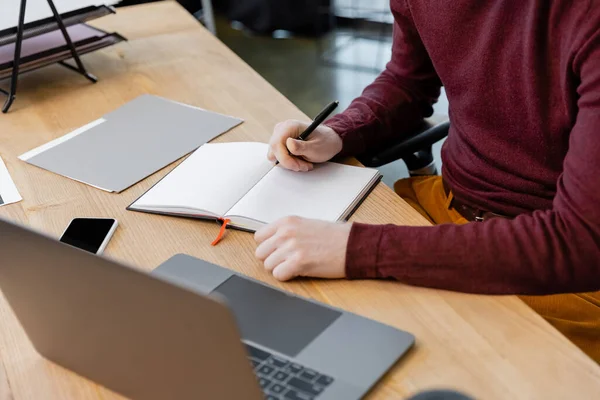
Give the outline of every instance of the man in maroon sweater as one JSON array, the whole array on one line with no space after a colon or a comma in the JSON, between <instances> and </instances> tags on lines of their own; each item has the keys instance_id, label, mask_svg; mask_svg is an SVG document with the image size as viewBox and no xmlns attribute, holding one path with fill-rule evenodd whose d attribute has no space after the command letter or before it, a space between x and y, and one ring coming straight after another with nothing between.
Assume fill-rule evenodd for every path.
<instances>
[{"instance_id":1,"label":"man in maroon sweater","mask_svg":"<svg viewBox=\"0 0 600 400\"><path fill-rule=\"evenodd\" d=\"M277 125L271 141L270 160L278 159L283 167L303 172L337 155L357 155L411 131L432 113L432 106L444 85L450 104L451 131L442 151L444 184L430 180L423 191L423 180L403 181L396 186L413 188L412 202L434 222L457 222L457 218L435 217L440 208L459 216L458 204L486 215L485 221L424 227L328 223L289 217L257 231L257 255L277 279L285 280L300 276L335 278L394 278L404 283L472 293L536 295L522 298L594 358L600 362L600 291L600 260L600 1L497 0L493 1L461 0L438 2L427 0L391 0L391 7L395 18L393 56L385 71L343 112L318 129L306 143L294 140L306 125L293 120ZM430 211L432 203L437 203L437 211ZM467 220L474 215L462 212Z\"/></svg>"}]
</instances>

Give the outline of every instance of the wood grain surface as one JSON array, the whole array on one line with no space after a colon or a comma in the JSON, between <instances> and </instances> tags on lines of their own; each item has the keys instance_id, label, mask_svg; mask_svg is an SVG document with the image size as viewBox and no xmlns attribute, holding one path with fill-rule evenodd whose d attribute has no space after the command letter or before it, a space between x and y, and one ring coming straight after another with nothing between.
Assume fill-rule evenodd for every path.
<instances>
[{"instance_id":1,"label":"wood grain surface","mask_svg":"<svg viewBox=\"0 0 600 400\"><path fill-rule=\"evenodd\" d=\"M476 296L410 287L391 281L334 281L300 280L284 284L274 281L254 258L255 243L251 234L231 231L217 247L209 246L219 229L216 224L191 220L129 212L124 209L178 163L169 166L120 194L106 193L18 161L18 155L78 128L142 94L149 93L245 119L244 123L215 141L267 141L276 122L291 118L307 120L306 116L176 4L165 2L120 9L117 14L95 21L93 25L124 34L130 41L84 57L84 64L100 79L96 85L62 67L54 66L23 75L20 80L18 98L9 114L0 116L0 153L24 199L21 203L0 207L0 216L16 221L58 237L73 217L109 217L119 219L120 225L105 254L148 272L176 253L186 253L235 270L285 289L412 332L417 338L416 347L386 375L370 396L375 399L402 398L424 389L445 387L459 389L481 399L541 399L600 398L600 368L544 321L515 297ZM36 353L4 298L0 294L0 399L117 399L118 395L45 360ZM352 221L426 226L426 221L386 186L380 184L359 209Z\"/></svg>"}]
</instances>

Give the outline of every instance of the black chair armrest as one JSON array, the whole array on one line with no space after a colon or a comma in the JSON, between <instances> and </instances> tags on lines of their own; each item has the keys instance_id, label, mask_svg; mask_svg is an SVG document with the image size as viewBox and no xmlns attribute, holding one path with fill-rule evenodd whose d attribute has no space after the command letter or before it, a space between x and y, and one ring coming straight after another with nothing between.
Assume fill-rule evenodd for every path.
<instances>
[{"instance_id":1,"label":"black chair armrest","mask_svg":"<svg viewBox=\"0 0 600 400\"><path fill-rule=\"evenodd\" d=\"M386 144L385 148L375 150L364 154L357 157L362 164L368 167L378 167L390 163L399 159L404 159L412 156L413 154L426 149L430 149L433 144L447 137L450 124L446 119L439 121L425 121L424 126L412 135L402 137L399 141Z\"/></svg>"}]
</instances>

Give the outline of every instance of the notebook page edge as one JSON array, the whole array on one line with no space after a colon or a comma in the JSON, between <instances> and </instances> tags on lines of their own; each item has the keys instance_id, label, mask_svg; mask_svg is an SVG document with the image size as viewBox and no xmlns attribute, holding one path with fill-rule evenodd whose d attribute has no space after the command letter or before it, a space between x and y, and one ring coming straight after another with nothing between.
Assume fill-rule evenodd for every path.
<instances>
[{"instance_id":1,"label":"notebook page edge","mask_svg":"<svg viewBox=\"0 0 600 400\"><path fill-rule=\"evenodd\" d=\"M183 215L203 217L221 218L221 216L207 210L197 209L193 209L187 206L181 205L166 206L152 205L142 205L136 206L133 204L126 208L128 209L138 211L143 211L154 212L167 215Z\"/></svg>"},{"instance_id":2,"label":"notebook page edge","mask_svg":"<svg viewBox=\"0 0 600 400\"><path fill-rule=\"evenodd\" d=\"M375 189L382 180L383 176L378 170L374 169L375 173L376 172L371 180L361 193L338 218L338 222L348 222L349 220L365 201Z\"/></svg>"},{"instance_id":3,"label":"notebook page edge","mask_svg":"<svg viewBox=\"0 0 600 400\"><path fill-rule=\"evenodd\" d=\"M231 220L230 225L231 227L250 232L255 232L262 227L266 225L266 223L252 218L236 215L226 215L223 217Z\"/></svg>"}]
</instances>

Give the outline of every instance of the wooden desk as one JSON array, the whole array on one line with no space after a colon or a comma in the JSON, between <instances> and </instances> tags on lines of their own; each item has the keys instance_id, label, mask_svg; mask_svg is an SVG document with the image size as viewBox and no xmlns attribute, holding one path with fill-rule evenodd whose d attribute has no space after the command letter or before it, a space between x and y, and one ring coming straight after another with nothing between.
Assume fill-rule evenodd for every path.
<instances>
[{"instance_id":1,"label":"wooden desk","mask_svg":"<svg viewBox=\"0 0 600 400\"><path fill-rule=\"evenodd\" d=\"M20 81L19 97L10 113L0 116L0 152L24 198L24 202L0 208L0 215L58 236L73 216L101 216L118 218L120 226L107 251L108 255L149 271L177 252L187 253L233 269L296 293L313 298L412 332L417 336L416 348L387 375L372 394L372 398L403 398L419 390L437 387L456 387L482 399L517 399L597 398L600 392L600 368L515 297L484 297L409 287L395 282L359 281L302 281L280 284L274 281L253 257L255 245L251 234L230 231L227 238L215 248L209 245L219 229L216 224L129 212L124 208L172 168L168 167L121 194L109 194L31 166L16 159L18 155L87 123L143 93L151 93L212 110L244 118L246 122L217 141L266 141L277 121L307 117L174 3L161 3L119 10L118 14L98 21L97 26L122 32L130 41L84 58L87 67L101 79L96 86L66 69L55 66L25 75ZM119 396L41 358L33 349L4 298L0 296L0 399L115 399ZM354 216L355 221L419 225L427 223L387 187L380 185Z\"/></svg>"}]
</instances>

